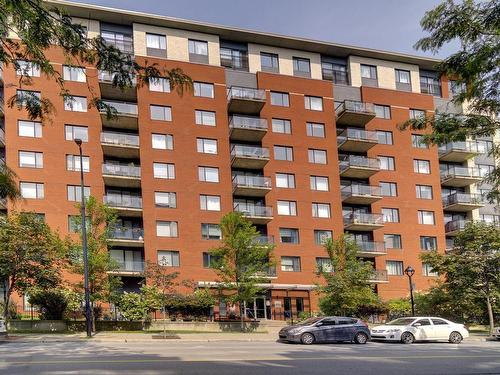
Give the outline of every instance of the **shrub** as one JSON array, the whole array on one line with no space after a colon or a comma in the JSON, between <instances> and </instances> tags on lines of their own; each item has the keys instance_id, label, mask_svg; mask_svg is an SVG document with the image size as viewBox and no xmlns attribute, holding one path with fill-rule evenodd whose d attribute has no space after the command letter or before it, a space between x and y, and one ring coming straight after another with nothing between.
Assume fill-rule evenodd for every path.
<instances>
[{"instance_id":1,"label":"shrub","mask_svg":"<svg viewBox=\"0 0 500 375\"><path fill-rule=\"evenodd\" d=\"M15 303L11 301L9 304L7 318L10 320L16 320L21 318L17 311L17 307ZM3 316L5 305L3 302L0 302L0 313L3 315L0 315L1 316Z\"/></svg>"},{"instance_id":2,"label":"shrub","mask_svg":"<svg viewBox=\"0 0 500 375\"><path fill-rule=\"evenodd\" d=\"M65 311L68 305L68 301L67 290L60 288L47 289L35 288L29 291L29 303L34 306L38 306L40 313L39 318L42 320L62 320Z\"/></svg>"}]
</instances>

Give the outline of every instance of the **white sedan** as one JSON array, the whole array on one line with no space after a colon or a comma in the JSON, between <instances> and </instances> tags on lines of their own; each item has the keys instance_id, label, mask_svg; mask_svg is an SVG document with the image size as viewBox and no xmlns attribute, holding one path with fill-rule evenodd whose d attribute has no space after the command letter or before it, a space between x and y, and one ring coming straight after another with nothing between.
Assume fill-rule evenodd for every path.
<instances>
[{"instance_id":1,"label":"white sedan","mask_svg":"<svg viewBox=\"0 0 500 375\"><path fill-rule=\"evenodd\" d=\"M409 317L405 318L400 318L379 326L371 328L371 336L372 340L398 341L406 344L410 344L416 341L425 341L446 340L451 343L458 344L465 338L469 337L469 333L464 325L455 323L445 319L437 317Z\"/></svg>"},{"instance_id":2,"label":"white sedan","mask_svg":"<svg viewBox=\"0 0 500 375\"><path fill-rule=\"evenodd\" d=\"M494 337L498 340L500 340L500 327L497 327L494 329L493 336Z\"/></svg>"}]
</instances>

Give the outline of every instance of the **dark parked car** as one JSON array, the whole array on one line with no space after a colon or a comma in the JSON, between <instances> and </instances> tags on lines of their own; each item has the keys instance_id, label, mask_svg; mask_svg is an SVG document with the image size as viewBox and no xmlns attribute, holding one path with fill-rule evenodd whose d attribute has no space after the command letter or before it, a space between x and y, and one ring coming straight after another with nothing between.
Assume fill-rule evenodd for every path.
<instances>
[{"instance_id":1,"label":"dark parked car","mask_svg":"<svg viewBox=\"0 0 500 375\"><path fill-rule=\"evenodd\" d=\"M306 345L323 342L336 342L345 341L354 342L358 344L365 344L370 338L370 331L366 323L357 318L345 317L317 317L310 318L298 324L286 327L280 330L279 335L279 339L283 341L306 344Z\"/></svg>"}]
</instances>

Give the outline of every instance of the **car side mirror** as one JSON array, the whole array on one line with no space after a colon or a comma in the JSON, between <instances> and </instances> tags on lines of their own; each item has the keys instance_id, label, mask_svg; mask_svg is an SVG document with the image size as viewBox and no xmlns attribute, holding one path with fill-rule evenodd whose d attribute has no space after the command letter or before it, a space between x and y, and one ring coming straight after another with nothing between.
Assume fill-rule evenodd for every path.
<instances>
[{"instance_id":1,"label":"car side mirror","mask_svg":"<svg viewBox=\"0 0 500 375\"><path fill-rule=\"evenodd\" d=\"M421 325L421 323L414 323L413 326L416 327L420 327Z\"/></svg>"}]
</instances>

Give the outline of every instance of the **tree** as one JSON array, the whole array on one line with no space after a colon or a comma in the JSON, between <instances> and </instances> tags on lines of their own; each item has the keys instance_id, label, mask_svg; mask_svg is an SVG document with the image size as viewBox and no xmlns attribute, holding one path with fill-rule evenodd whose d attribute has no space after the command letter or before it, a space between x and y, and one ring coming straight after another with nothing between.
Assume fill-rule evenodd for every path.
<instances>
[{"instance_id":1,"label":"tree","mask_svg":"<svg viewBox=\"0 0 500 375\"><path fill-rule=\"evenodd\" d=\"M6 199L15 200L20 197L20 193L16 182L17 176L14 171L13 171L4 163L0 162L0 199Z\"/></svg>"},{"instance_id":2,"label":"tree","mask_svg":"<svg viewBox=\"0 0 500 375\"><path fill-rule=\"evenodd\" d=\"M244 317L245 313L244 304L253 300L263 289L258 285L266 281L266 276L273 265L272 252L275 245L258 243L257 238L260 234L253 225L238 212L230 212L223 217L220 223L222 238L220 246L210 250L210 255L215 259L212 265L220 280L220 289L232 292L226 297L230 303L239 305L240 309L241 327L244 331Z\"/></svg>"},{"instance_id":3,"label":"tree","mask_svg":"<svg viewBox=\"0 0 500 375\"><path fill-rule=\"evenodd\" d=\"M467 224L465 228L455 239L453 251L448 254L442 254L435 252L431 252L422 256L423 261L431 265L434 271L444 275L444 285L448 294L456 301L464 301L479 300L486 309L491 332L493 332L494 324L494 317L493 306L500 301L500 231L497 227L481 222Z\"/></svg>"},{"instance_id":4,"label":"tree","mask_svg":"<svg viewBox=\"0 0 500 375\"><path fill-rule=\"evenodd\" d=\"M125 292L118 298L118 305L120 312L125 319L131 321L135 321L144 320L146 317L146 309L143 297L140 293L132 292Z\"/></svg>"},{"instance_id":5,"label":"tree","mask_svg":"<svg viewBox=\"0 0 500 375\"><path fill-rule=\"evenodd\" d=\"M326 240L324 247L330 259L332 269L328 269L324 267L318 269L318 275L324 279L324 284L317 287L322 296L320 299L320 308L323 313L329 315L357 315L364 311L372 309L377 310L381 307L381 303L371 284L370 286L369 280L373 272L373 268L371 264L363 261L358 257L359 247L350 236L344 236L336 240L330 239Z\"/></svg>"},{"instance_id":6,"label":"tree","mask_svg":"<svg viewBox=\"0 0 500 375\"><path fill-rule=\"evenodd\" d=\"M61 272L64 256L64 247L57 233L53 232L43 219L33 213L22 212L18 214L14 212L0 221L0 280L6 280L8 287L6 295L5 306L8 306L13 293L24 294L35 286L47 289L53 288L59 285L61 281ZM7 309L4 309L3 316L7 319Z\"/></svg>"},{"instance_id":7,"label":"tree","mask_svg":"<svg viewBox=\"0 0 500 375\"><path fill-rule=\"evenodd\" d=\"M427 12L421 21L421 26L429 35L421 39L415 44L415 48L436 53L448 42L459 40L460 49L437 65L437 70L442 75L453 79L460 92L454 99L455 104L467 104L467 113L457 114L438 112L433 116L411 120L400 126L404 128L421 129L431 128L432 132L425 137L428 143L441 144L453 141L464 141L469 137L474 138L494 135L500 125L498 114L500 113L500 42L500 4L499 0L482 1L464 0L460 3L448 0L440 4L432 10ZM494 186L488 196L491 201L500 199L500 169L496 168L485 179ZM500 154L500 147L494 147L491 154L497 158Z\"/></svg>"},{"instance_id":8,"label":"tree","mask_svg":"<svg viewBox=\"0 0 500 375\"><path fill-rule=\"evenodd\" d=\"M68 291L63 288L54 288L48 289L37 287L35 287L29 290L29 303L33 306L38 306L40 313L40 319L45 320L62 320L69 304Z\"/></svg>"},{"instance_id":9,"label":"tree","mask_svg":"<svg viewBox=\"0 0 500 375\"><path fill-rule=\"evenodd\" d=\"M100 36L93 38L88 37L86 29L81 25L73 23L72 18L59 7L41 0L0 0L0 65L12 66L20 73L19 86L22 89L30 86L32 82L28 70L20 64L21 60L28 61L38 67L47 78L55 81L64 100L70 100L63 78L47 56L47 52L56 45L63 52L68 64L76 67L85 66L93 66L99 70L114 73L113 84L123 90L134 85L135 80L139 87L161 77L167 78L171 86L181 95L185 89L192 89L192 80L179 68L169 69L161 69L155 64L139 64L132 55L124 53ZM20 97L14 96L7 101L9 106L25 107L31 119L51 120L55 108L50 100L28 93ZM109 118L117 113L99 98L90 85L87 85L92 99L89 105L107 112Z\"/></svg>"}]
</instances>

